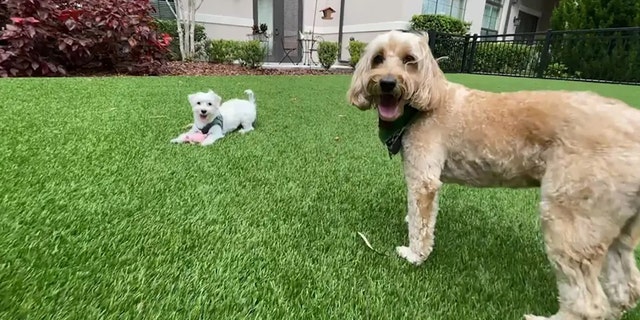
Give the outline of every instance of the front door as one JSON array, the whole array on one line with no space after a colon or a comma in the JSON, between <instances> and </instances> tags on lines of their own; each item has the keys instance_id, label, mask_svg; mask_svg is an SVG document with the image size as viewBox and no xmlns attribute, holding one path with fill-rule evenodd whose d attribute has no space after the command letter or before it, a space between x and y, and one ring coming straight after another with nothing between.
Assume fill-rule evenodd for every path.
<instances>
[{"instance_id":1,"label":"front door","mask_svg":"<svg viewBox=\"0 0 640 320\"><path fill-rule=\"evenodd\" d=\"M302 28L302 0L254 0L254 17L254 24L259 26L264 23L268 28L267 34L270 35L264 40L268 50L266 61L271 62L282 62L292 63L290 61L299 62L302 56L301 49L302 47L299 41L299 32Z\"/></svg>"}]
</instances>

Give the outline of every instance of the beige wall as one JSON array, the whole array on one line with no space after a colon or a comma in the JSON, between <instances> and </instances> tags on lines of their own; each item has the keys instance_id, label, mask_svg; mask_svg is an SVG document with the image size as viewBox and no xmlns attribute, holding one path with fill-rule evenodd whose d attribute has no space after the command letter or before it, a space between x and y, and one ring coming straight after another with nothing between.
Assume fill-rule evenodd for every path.
<instances>
[{"instance_id":1,"label":"beige wall","mask_svg":"<svg viewBox=\"0 0 640 320\"><path fill-rule=\"evenodd\" d=\"M419 13L421 9L422 0L398 0L392 4L381 4L382 1L362 0L349 0L345 2L344 15L344 32L352 32L356 33L361 32L386 31L390 29L400 28L404 28L408 26L408 22L413 14ZM340 0L318 0L317 11L315 5L315 1L306 0L304 3L304 9L303 22L305 30L311 30L314 26L314 15L315 17L315 31L320 34L324 34L337 33L339 28L340 4ZM330 20L325 20L321 19L322 14L320 10L330 6L337 11L334 15L334 19Z\"/></svg>"},{"instance_id":2,"label":"beige wall","mask_svg":"<svg viewBox=\"0 0 640 320\"><path fill-rule=\"evenodd\" d=\"M369 42L377 35L388 30L408 28L411 16L421 12L422 0L397 0L393 2L369 0L346 0L345 5L343 32L342 59L348 59L348 45L350 36L360 41ZM247 40L253 24L253 0L205 0L196 17L197 20L205 25L208 37L214 39L219 38L241 40ZM317 9L313 0L303 0L303 31L310 31L314 29L315 33L329 41L338 41L339 22L340 12L340 0L318 0ZM559 0L520 0L519 4L513 5L508 22L506 17L508 8L509 0L505 0L499 23L499 32L503 33L505 24L509 33L514 32L513 20L520 10L533 14L540 17L538 30L546 30L549 26L549 18L552 10ZM464 21L472 22L471 33L480 33L485 0L467 0ZM322 20L320 10L327 7L331 7L336 11L332 20Z\"/></svg>"},{"instance_id":3,"label":"beige wall","mask_svg":"<svg viewBox=\"0 0 640 320\"><path fill-rule=\"evenodd\" d=\"M412 15L421 13L422 0L399 0L392 4L382 4L378 1L364 0L345 0L342 51L342 59L349 60L348 49L349 38L353 37L359 41L369 42L379 34L394 29L407 29ZM315 30L315 33L327 41L338 41L340 6L340 0L318 0L318 9L315 8L315 1L305 1L303 27L305 31ZM331 7L336 11L332 20L321 20L322 13L319 11L327 7ZM314 27L314 14L315 16L315 29Z\"/></svg>"},{"instance_id":4,"label":"beige wall","mask_svg":"<svg viewBox=\"0 0 640 320\"><path fill-rule=\"evenodd\" d=\"M236 40L248 40L247 34L251 34L251 27L253 24L253 0L205 0L196 15L196 21L204 24L208 37L214 39L222 38Z\"/></svg>"}]
</instances>

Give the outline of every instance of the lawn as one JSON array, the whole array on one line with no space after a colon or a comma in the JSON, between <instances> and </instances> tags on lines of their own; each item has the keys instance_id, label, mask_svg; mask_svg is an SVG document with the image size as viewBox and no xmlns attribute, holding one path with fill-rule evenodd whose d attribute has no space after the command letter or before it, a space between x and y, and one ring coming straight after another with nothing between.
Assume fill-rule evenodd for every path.
<instances>
[{"instance_id":1,"label":"lawn","mask_svg":"<svg viewBox=\"0 0 640 320\"><path fill-rule=\"evenodd\" d=\"M536 190L473 189L452 185L443 188L434 252L425 264L417 268L394 256L393 247L406 244L404 181L399 156L390 160L376 136L376 114L349 107L345 99L349 76L266 77L241 76L233 77L190 77L18 79L2 80L0 124L0 284L0 319L411 319L521 319L524 313L551 315L557 309L554 279L545 256L538 225ZM233 134L209 147L168 144L191 119L186 94L211 88L226 98L242 96L245 88L253 89L259 104L257 130L245 135ZM523 89L587 89L614 96L640 107L640 91L638 87L451 74L448 78L480 89L513 91ZM373 246L389 256L380 256L366 247L356 232L364 232ZM625 319L640 319L640 310L630 313Z\"/></svg>"}]
</instances>

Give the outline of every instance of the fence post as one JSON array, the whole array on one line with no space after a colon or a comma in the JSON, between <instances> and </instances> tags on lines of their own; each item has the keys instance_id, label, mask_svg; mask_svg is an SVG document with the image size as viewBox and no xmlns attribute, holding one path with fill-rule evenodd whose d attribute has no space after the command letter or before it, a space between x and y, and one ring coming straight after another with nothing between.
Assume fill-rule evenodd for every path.
<instances>
[{"instance_id":1,"label":"fence post","mask_svg":"<svg viewBox=\"0 0 640 320\"><path fill-rule=\"evenodd\" d=\"M461 67L460 72L463 73L465 72L466 63L467 59L468 43L469 43L470 35L468 34L466 34L464 38L464 45L462 55Z\"/></svg>"},{"instance_id":2,"label":"fence post","mask_svg":"<svg viewBox=\"0 0 640 320\"><path fill-rule=\"evenodd\" d=\"M436 32L432 30L428 30L427 32L429 41L428 45L431 51L433 52L435 48L436 36Z\"/></svg>"},{"instance_id":3,"label":"fence post","mask_svg":"<svg viewBox=\"0 0 640 320\"><path fill-rule=\"evenodd\" d=\"M552 30L548 29L546 33L543 48L541 53L540 62L536 75L537 78L543 78L544 76L544 72L547 68L549 63L550 57L549 52L552 36Z\"/></svg>"},{"instance_id":4,"label":"fence post","mask_svg":"<svg viewBox=\"0 0 640 320\"><path fill-rule=\"evenodd\" d=\"M473 73L473 66L477 48L478 37L478 33L475 33L472 38L471 51L469 58L469 62L467 66L467 73Z\"/></svg>"}]
</instances>

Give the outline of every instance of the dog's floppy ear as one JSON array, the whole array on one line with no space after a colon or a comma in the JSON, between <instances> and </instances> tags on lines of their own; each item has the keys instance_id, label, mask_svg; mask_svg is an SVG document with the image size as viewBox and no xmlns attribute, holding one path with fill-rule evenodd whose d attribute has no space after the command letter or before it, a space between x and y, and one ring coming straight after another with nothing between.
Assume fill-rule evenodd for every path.
<instances>
[{"instance_id":1,"label":"dog's floppy ear","mask_svg":"<svg viewBox=\"0 0 640 320\"><path fill-rule=\"evenodd\" d=\"M216 106L220 106L222 101L222 98L216 94L212 92L211 91L212 95L213 104Z\"/></svg>"},{"instance_id":2,"label":"dog's floppy ear","mask_svg":"<svg viewBox=\"0 0 640 320\"><path fill-rule=\"evenodd\" d=\"M351 104L362 110L366 110L371 108L371 103L367 96L367 91L366 91L368 80L368 74L371 68L371 49L367 46L363 51L363 53L355 67L350 86L347 94L347 98L350 104Z\"/></svg>"},{"instance_id":3,"label":"dog's floppy ear","mask_svg":"<svg viewBox=\"0 0 640 320\"><path fill-rule=\"evenodd\" d=\"M416 85L417 90L416 90L413 98L414 106L420 109L428 109L436 107L441 103L441 99L446 93L446 80L443 73L440 68L438 62L433 55L428 44L429 41L428 34L420 37L417 50L419 57L415 60L419 60L418 73L422 78Z\"/></svg>"},{"instance_id":4,"label":"dog's floppy ear","mask_svg":"<svg viewBox=\"0 0 640 320\"><path fill-rule=\"evenodd\" d=\"M187 96L189 102L191 106L193 106L198 102L197 100L197 96L199 95L195 94L189 94L188 97Z\"/></svg>"}]
</instances>

